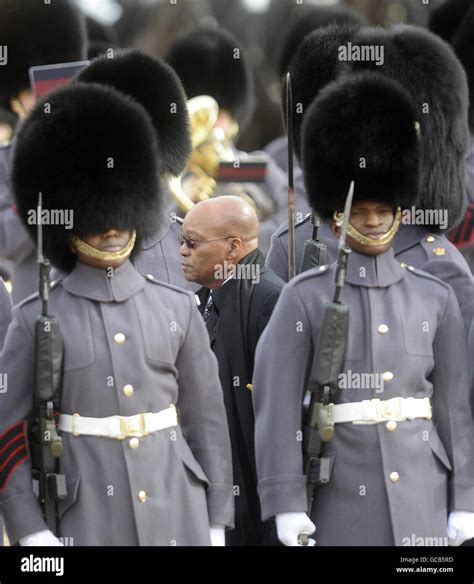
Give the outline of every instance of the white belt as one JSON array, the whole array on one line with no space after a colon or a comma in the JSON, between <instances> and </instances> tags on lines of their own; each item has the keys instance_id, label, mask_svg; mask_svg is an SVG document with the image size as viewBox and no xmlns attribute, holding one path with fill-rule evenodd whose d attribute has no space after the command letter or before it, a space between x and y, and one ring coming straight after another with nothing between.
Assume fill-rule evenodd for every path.
<instances>
[{"instance_id":1,"label":"white belt","mask_svg":"<svg viewBox=\"0 0 474 584\"><path fill-rule=\"evenodd\" d=\"M112 438L120 440L130 437L142 437L166 428L177 426L178 422L176 409L173 404L168 408L156 413L144 413L126 417L116 415L103 418L84 417L77 413L73 415L65 414L60 414L59 424L59 428L63 431L72 433L74 436L85 435L99 436Z\"/></svg>"},{"instance_id":2,"label":"white belt","mask_svg":"<svg viewBox=\"0 0 474 584\"><path fill-rule=\"evenodd\" d=\"M405 398L398 397L387 400L374 399L351 403L335 404L333 408L332 418L334 423L344 423L351 422L354 424L377 424L388 420L399 421L411 420L417 418L423 418L432 419L432 413L431 405L429 397L421 398Z\"/></svg>"}]
</instances>

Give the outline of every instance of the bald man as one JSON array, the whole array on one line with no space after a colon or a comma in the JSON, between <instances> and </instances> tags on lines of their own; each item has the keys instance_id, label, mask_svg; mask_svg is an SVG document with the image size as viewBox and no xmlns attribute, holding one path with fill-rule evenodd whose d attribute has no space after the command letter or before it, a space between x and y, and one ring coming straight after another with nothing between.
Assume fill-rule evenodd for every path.
<instances>
[{"instance_id":1,"label":"bald man","mask_svg":"<svg viewBox=\"0 0 474 584\"><path fill-rule=\"evenodd\" d=\"M256 488L257 484L254 449L254 420L251 387L256 345L270 317L284 282L269 269L264 267L264 259L258 247L259 224L254 208L238 197L224 196L200 202L186 215L180 240L183 271L187 280L202 285L197 295L210 338L211 346L218 360L220 377L231 436L233 456L236 529L227 533L227 545L262 545L265 532L269 532L261 522L260 507Z\"/></svg>"}]
</instances>

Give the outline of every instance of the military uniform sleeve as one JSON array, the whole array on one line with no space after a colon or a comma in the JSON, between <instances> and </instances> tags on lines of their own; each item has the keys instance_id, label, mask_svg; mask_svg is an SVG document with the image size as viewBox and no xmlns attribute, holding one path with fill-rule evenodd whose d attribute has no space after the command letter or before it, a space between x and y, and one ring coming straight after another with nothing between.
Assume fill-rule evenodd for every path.
<instances>
[{"instance_id":1,"label":"military uniform sleeve","mask_svg":"<svg viewBox=\"0 0 474 584\"><path fill-rule=\"evenodd\" d=\"M190 310L189 325L185 339L179 353L176 365L179 373L179 392L178 407L181 426L191 450L203 469L210 483L207 493L208 508L210 523L233 527L234 513L234 505L232 487L232 462L230 440L227 420L219 378L217 361L209 346L207 331L195 303L194 296L189 293Z\"/></svg>"},{"instance_id":2,"label":"military uniform sleeve","mask_svg":"<svg viewBox=\"0 0 474 584\"><path fill-rule=\"evenodd\" d=\"M7 334L4 347L0 357L0 368L7 385L6 391L0 393L0 511L4 517L8 533L12 543L27 535L47 528L38 502L32 488L31 466L27 442L27 421L33 408L34 368L34 340L31 333L28 329L21 309L16 307L13 312L13 320Z\"/></svg>"},{"instance_id":3,"label":"military uniform sleeve","mask_svg":"<svg viewBox=\"0 0 474 584\"><path fill-rule=\"evenodd\" d=\"M268 324L257 346L253 384L253 396L256 420L255 440L258 478L258 488L264 521L280 512L307 511L306 481L303 472L302 443L302 403L313 347L310 321L297 288L290 283L283 290Z\"/></svg>"},{"instance_id":4,"label":"military uniform sleeve","mask_svg":"<svg viewBox=\"0 0 474 584\"><path fill-rule=\"evenodd\" d=\"M434 386L433 399L433 420L453 467L450 482L450 497L449 506L450 510L459 510L474 511L474 474L473 423L470 403L471 395L467 353L465 337L462 333L463 323L459 306L453 291L449 287L449 297L444 316L437 329L434 344L434 353L435 367L430 377Z\"/></svg>"}]
</instances>

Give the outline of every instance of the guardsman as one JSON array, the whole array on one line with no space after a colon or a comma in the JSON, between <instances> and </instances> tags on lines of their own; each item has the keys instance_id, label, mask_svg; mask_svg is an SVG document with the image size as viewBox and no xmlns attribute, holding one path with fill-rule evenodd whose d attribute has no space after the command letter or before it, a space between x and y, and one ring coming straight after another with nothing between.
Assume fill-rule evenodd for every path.
<instances>
[{"instance_id":1,"label":"guardsman","mask_svg":"<svg viewBox=\"0 0 474 584\"><path fill-rule=\"evenodd\" d=\"M171 67L162 61L137 50L113 50L105 56L97 58L76 77L79 82L100 83L114 87L137 100L149 113L159 140L161 135L166 131L169 153L169 163L165 170L166 176L177 176L183 171L191 150L186 99L180 80ZM181 232L182 219L175 214L165 215L158 226L157 231L143 241L140 250L131 260L140 273L151 274L155 278L189 290L197 290L196 286L185 279L182 272L179 251L178 237ZM168 88L164 94L161 89L164 85Z\"/></svg>"},{"instance_id":2,"label":"guardsman","mask_svg":"<svg viewBox=\"0 0 474 584\"><path fill-rule=\"evenodd\" d=\"M31 66L47 65L81 61L87 57L87 38L84 18L77 8L68 0L48 3L34 0L0 0L0 43L5 61L0 68L0 106L15 113L20 120L24 120L34 105L35 98L31 89L28 71ZM15 140L8 145L0 148L0 257L10 260L14 263L12 281L12 296L15 304L37 290L38 275L34 245L16 211L11 185L11 165Z\"/></svg>"},{"instance_id":3,"label":"guardsman","mask_svg":"<svg viewBox=\"0 0 474 584\"><path fill-rule=\"evenodd\" d=\"M317 97L307 112L302 131L302 158L308 194L314 210L329 221L337 237L343 223L344 201L352 180L356 182L346 241L350 248L346 277L339 300L349 308L347 344L331 412L320 427L333 422L334 437L325 443L326 483L317 486L309 520L302 452L302 405L316 348L327 303L334 299L334 265L311 269L287 283L257 348L253 388L256 417L256 454L263 519L275 516L279 539L286 545L297 545L300 534L314 535L318 545L413 545L413 541L442 545L460 543L474 533L474 465L468 364L463 320L455 294L448 284L411 266L403 267L393 254L392 240L400 219L400 207L412 204L418 196L421 149L417 129L419 112L404 88L378 73L366 72L335 81ZM358 164L361 153L368 160L365 169Z\"/></svg>"},{"instance_id":4,"label":"guardsman","mask_svg":"<svg viewBox=\"0 0 474 584\"><path fill-rule=\"evenodd\" d=\"M402 222L393 242L394 253L399 261L422 269L451 284L457 295L467 331L474 315L474 285L468 265L460 253L444 234L462 215L465 202L464 173L464 161L468 140L467 116L468 98L466 79L461 65L451 49L433 34L412 26L400 25L387 30L366 28L355 31L334 26L311 33L300 46L292 63L294 100L303 104L303 111L307 111L312 96L317 95L328 81L342 74L345 67L352 72L369 68L396 80L409 92L420 113L418 117L422 147L421 176L421 187L418 201L404 211ZM275 234L266 263L283 279L288 280L287 253L288 229L283 225ZM351 62L339 61L339 49L341 47L378 47L383 49L383 61L355 61ZM311 239L312 228L308 217L296 225L296 266L300 266L305 240ZM330 226L322 224L318 235L327 244L330 261L335 260L336 241L330 234ZM305 117L295 113L295 151L300 154L299 131ZM312 84L304 83L312 69ZM417 59L411 57L416 51Z\"/></svg>"},{"instance_id":5,"label":"guardsman","mask_svg":"<svg viewBox=\"0 0 474 584\"><path fill-rule=\"evenodd\" d=\"M37 192L43 193L43 216L58 210L72 214L73 226L43 224L44 253L64 275L52 289L50 297L50 313L57 316L64 340L62 403L58 418L64 446L59 472L67 478L67 497L57 502L58 536L73 545L224 545L224 528L233 526L232 468L230 443L216 360L209 347L205 328L192 293L140 274L129 260L144 238L156 232L162 194L159 181L174 156L167 148L169 130L164 123L159 142L150 116L136 100L107 86L77 83L54 92L38 103L18 134L13 167L13 181L20 214L33 235L35 226L26 219L36 207ZM25 545L54 545L58 539L48 531L33 490L25 427L33 407L34 367L34 323L40 311L40 299L35 294L16 306L0 360L1 370L8 374L10 389L0 397L1 506L10 540ZM38 149L39 140L48 143L48 148ZM169 86L160 88L164 97Z\"/></svg>"}]
</instances>

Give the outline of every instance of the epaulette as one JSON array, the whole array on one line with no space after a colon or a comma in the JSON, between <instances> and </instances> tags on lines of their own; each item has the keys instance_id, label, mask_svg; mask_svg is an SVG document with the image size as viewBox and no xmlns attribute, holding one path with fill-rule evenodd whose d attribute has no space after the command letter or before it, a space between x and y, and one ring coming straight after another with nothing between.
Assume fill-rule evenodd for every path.
<instances>
[{"instance_id":1,"label":"epaulette","mask_svg":"<svg viewBox=\"0 0 474 584\"><path fill-rule=\"evenodd\" d=\"M190 292L180 287L165 281L161 280L157 278L153 275L148 273L147 275L142 273L143 277L147 280L152 283L160 286L180 293L189 296Z\"/></svg>"},{"instance_id":2,"label":"epaulette","mask_svg":"<svg viewBox=\"0 0 474 584\"><path fill-rule=\"evenodd\" d=\"M450 255L448 250L445 245L445 242L442 241L443 236L431 233L423 237L421 244L424 249L427 253L430 258L440 257Z\"/></svg>"},{"instance_id":3,"label":"epaulette","mask_svg":"<svg viewBox=\"0 0 474 584\"><path fill-rule=\"evenodd\" d=\"M431 281L437 283L441 285L445 288L450 288L449 284L445 282L436 276L432 274L421 269L417 268L412 265L410 265L405 262L401 262L400 264L402 268L404 268L414 275Z\"/></svg>"},{"instance_id":4,"label":"epaulette","mask_svg":"<svg viewBox=\"0 0 474 584\"><path fill-rule=\"evenodd\" d=\"M291 285L293 283L297 283L305 280L311 278L319 276L326 274L330 271L331 266L330 264L326 264L321 266L312 268L301 273L291 280L287 285Z\"/></svg>"},{"instance_id":5,"label":"epaulette","mask_svg":"<svg viewBox=\"0 0 474 584\"><path fill-rule=\"evenodd\" d=\"M299 227L304 224L310 221L311 215L311 213L307 213L302 216L304 217L299 217L295 222L295 227ZM282 225L275 231L274 236L275 237L279 237L284 234L288 233L288 226L286 223ZM299 212L295 214L298 216L303 214Z\"/></svg>"},{"instance_id":6,"label":"epaulette","mask_svg":"<svg viewBox=\"0 0 474 584\"><path fill-rule=\"evenodd\" d=\"M171 212L169 216L171 222L176 222L180 224L181 226L184 222L184 219L180 217L173 212Z\"/></svg>"},{"instance_id":7,"label":"epaulette","mask_svg":"<svg viewBox=\"0 0 474 584\"><path fill-rule=\"evenodd\" d=\"M160 282L151 274L142 274L145 278L151 282L156 283Z\"/></svg>"},{"instance_id":8,"label":"epaulette","mask_svg":"<svg viewBox=\"0 0 474 584\"><path fill-rule=\"evenodd\" d=\"M305 214L304 215L302 218L296 220L295 223L295 227L307 222L311 218L311 214L310 212ZM297 215L299 214L301 213L297 213Z\"/></svg>"}]
</instances>

